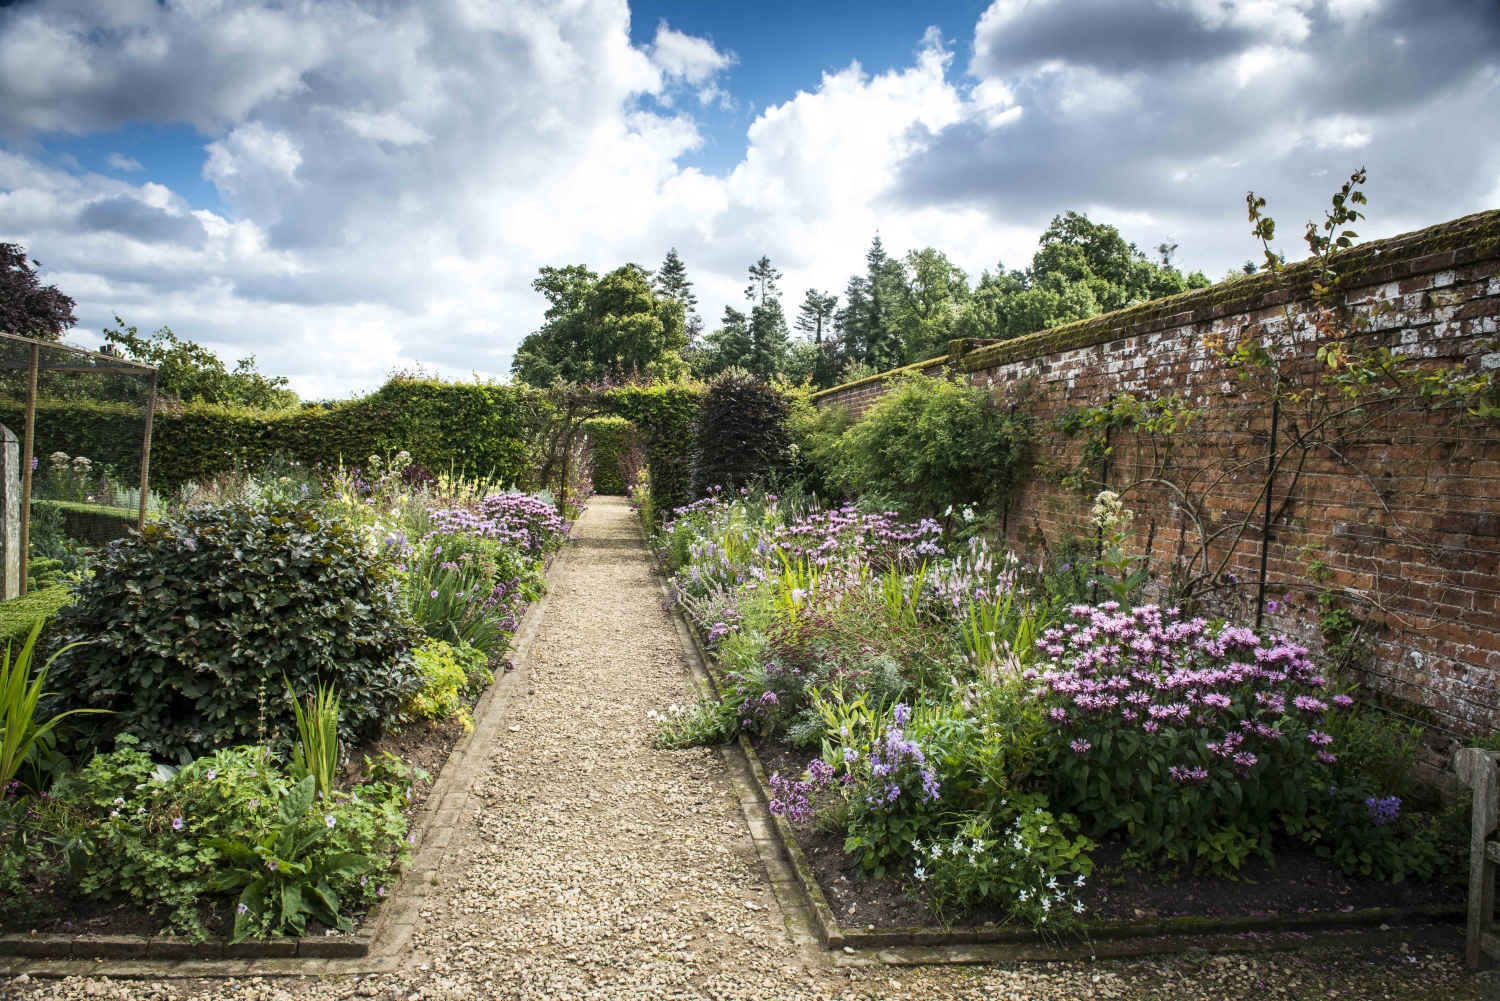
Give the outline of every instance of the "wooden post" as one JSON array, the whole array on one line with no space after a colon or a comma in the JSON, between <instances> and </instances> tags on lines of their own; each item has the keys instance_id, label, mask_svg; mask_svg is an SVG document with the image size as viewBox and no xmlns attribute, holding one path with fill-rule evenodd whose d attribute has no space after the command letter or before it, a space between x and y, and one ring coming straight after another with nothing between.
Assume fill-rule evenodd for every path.
<instances>
[{"instance_id":1,"label":"wooden post","mask_svg":"<svg viewBox=\"0 0 1500 1001\"><path fill-rule=\"evenodd\" d=\"M19 589L21 596L28 592L29 518L31 499L36 394L39 359L39 345L33 342L30 346L28 384L24 428L24 437L21 451L22 477L20 516L20 572Z\"/></svg>"},{"instance_id":2,"label":"wooden post","mask_svg":"<svg viewBox=\"0 0 1500 1001\"><path fill-rule=\"evenodd\" d=\"M1500 798L1497 794L1497 759L1500 753L1467 747L1454 755L1455 769L1459 781L1473 790L1473 825L1471 831L1471 862L1467 912L1466 965L1471 969L1480 969L1487 957L1493 958L1500 945L1494 935L1494 890L1496 861L1490 850L1496 848L1495 855L1500 855L1500 846L1489 840L1500 819Z\"/></svg>"},{"instance_id":3,"label":"wooden post","mask_svg":"<svg viewBox=\"0 0 1500 1001\"><path fill-rule=\"evenodd\" d=\"M1269 545L1271 537L1272 495L1277 464L1276 460L1277 438L1279 415L1279 395L1273 397L1273 402L1267 475L1265 485L1265 498L1257 596L1256 631L1261 631L1266 601L1266 591L1268 568Z\"/></svg>"},{"instance_id":4,"label":"wooden post","mask_svg":"<svg viewBox=\"0 0 1500 1001\"><path fill-rule=\"evenodd\" d=\"M149 465L157 381L157 372L153 369L148 380L148 395L146 403L145 424L141 457L140 478L140 497L138 523L138 531L143 531L145 526L149 494Z\"/></svg>"}]
</instances>

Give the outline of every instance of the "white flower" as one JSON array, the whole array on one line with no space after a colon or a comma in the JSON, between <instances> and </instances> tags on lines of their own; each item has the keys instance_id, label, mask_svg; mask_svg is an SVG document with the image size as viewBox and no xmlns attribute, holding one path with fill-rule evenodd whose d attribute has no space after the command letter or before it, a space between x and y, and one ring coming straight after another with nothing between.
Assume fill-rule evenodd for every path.
<instances>
[{"instance_id":1,"label":"white flower","mask_svg":"<svg viewBox=\"0 0 1500 1001\"><path fill-rule=\"evenodd\" d=\"M1025 889L1022 889L1019 894L1019 900L1023 902L1028 900L1030 895L1029 891Z\"/></svg>"},{"instance_id":2,"label":"white flower","mask_svg":"<svg viewBox=\"0 0 1500 1001\"><path fill-rule=\"evenodd\" d=\"M1085 906L1082 901L1076 901L1073 907L1073 911L1076 913L1081 913L1085 910Z\"/></svg>"},{"instance_id":3,"label":"white flower","mask_svg":"<svg viewBox=\"0 0 1500 1001\"><path fill-rule=\"evenodd\" d=\"M915 867L914 876L920 881L924 881L928 878L924 867Z\"/></svg>"}]
</instances>

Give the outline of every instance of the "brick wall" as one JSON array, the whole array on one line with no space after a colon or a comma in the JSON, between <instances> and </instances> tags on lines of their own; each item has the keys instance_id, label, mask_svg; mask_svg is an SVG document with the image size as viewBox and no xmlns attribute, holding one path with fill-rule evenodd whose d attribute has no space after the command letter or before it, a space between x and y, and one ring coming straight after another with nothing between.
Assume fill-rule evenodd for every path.
<instances>
[{"instance_id":1,"label":"brick wall","mask_svg":"<svg viewBox=\"0 0 1500 1001\"><path fill-rule=\"evenodd\" d=\"M1366 621L1370 652L1348 668L1375 699L1426 724L1441 743L1500 728L1500 428L1491 422L1457 420L1454 412L1408 407L1373 417L1333 441L1298 425L1306 412L1278 415L1278 451L1285 454L1270 489L1273 517L1266 549L1266 597L1278 603L1265 624L1322 648L1318 597L1332 593ZM1066 407L1095 407L1124 392L1148 399L1177 394L1201 415L1186 431L1164 438L1126 430L1113 432L1107 469L1097 470L1135 513L1134 544L1163 579L1195 553L1194 568L1211 567L1204 596L1208 608L1253 620L1262 561L1262 521L1270 452L1271 407L1228 368L1218 347L1308 316L1308 268L1294 265L1282 283L1261 274L1012 340L988 345L954 344L948 357L907 369L953 373L1036 415L1044 427L1027 477L1000 518L1010 543L1034 558L1071 537L1085 537L1092 494L1060 485L1060 473L1078 466L1084 439L1045 429ZM1352 250L1340 259L1348 305L1369 324L1358 336L1388 344L1414 358L1500 368L1500 242L1500 212L1489 212ZM885 392L891 373L832 389L814 398L862 414ZM1314 364L1310 339L1301 371Z\"/></svg>"}]
</instances>

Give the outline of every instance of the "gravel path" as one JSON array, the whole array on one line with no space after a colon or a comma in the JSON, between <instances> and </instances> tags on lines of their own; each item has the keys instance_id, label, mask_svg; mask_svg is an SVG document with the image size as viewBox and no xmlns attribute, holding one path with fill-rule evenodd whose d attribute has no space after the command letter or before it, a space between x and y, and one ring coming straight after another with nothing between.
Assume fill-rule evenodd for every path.
<instances>
[{"instance_id":1,"label":"gravel path","mask_svg":"<svg viewBox=\"0 0 1500 1001\"><path fill-rule=\"evenodd\" d=\"M557 1001L617 999L1032 998L1476 998L1487 985L1459 971L1448 938L1324 956L1043 964L1021 967L835 968L816 950L792 943L718 751L661 752L650 749L647 711L685 698L689 690L683 653L631 510L618 498L595 498L561 571L545 617L477 793L481 806L464 819L401 973L371 977L151 983L80 980L6 985L0 993L30 997L175 999L188 996L287 1001L293 996L421 1001L493 998Z\"/></svg>"}]
</instances>

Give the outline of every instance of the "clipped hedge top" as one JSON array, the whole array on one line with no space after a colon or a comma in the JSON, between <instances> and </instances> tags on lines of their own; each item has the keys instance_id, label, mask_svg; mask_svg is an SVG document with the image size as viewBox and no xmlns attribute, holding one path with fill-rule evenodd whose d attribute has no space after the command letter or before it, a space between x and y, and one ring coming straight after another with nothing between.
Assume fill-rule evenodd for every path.
<instances>
[{"instance_id":1,"label":"clipped hedge top","mask_svg":"<svg viewBox=\"0 0 1500 1001\"><path fill-rule=\"evenodd\" d=\"M59 611L74 600L73 591L71 585L58 585L29 593L23 596L0 603L0 644L8 642L23 642L39 618L45 622L55 618Z\"/></svg>"}]
</instances>

